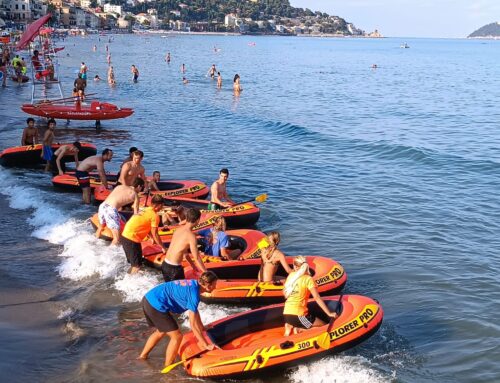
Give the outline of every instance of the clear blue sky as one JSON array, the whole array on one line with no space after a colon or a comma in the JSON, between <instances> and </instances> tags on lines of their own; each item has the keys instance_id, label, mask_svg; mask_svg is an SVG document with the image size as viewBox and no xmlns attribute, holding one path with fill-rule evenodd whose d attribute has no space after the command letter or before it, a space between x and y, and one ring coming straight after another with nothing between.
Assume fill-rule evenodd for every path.
<instances>
[{"instance_id":1,"label":"clear blue sky","mask_svg":"<svg viewBox=\"0 0 500 383\"><path fill-rule=\"evenodd\" d=\"M356 26L368 32L377 29L385 36L410 37L465 37L483 25L493 22L500 21L500 0L289 0L292 6L317 10L342 17Z\"/></svg>"}]
</instances>

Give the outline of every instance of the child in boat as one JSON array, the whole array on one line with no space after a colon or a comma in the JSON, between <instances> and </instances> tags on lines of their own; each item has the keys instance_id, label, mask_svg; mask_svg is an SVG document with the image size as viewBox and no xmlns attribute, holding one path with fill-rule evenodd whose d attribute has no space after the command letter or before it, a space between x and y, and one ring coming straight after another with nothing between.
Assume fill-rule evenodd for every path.
<instances>
[{"instance_id":1,"label":"child in boat","mask_svg":"<svg viewBox=\"0 0 500 383\"><path fill-rule=\"evenodd\" d=\"M306 258L302 256L296 256L293 263L294 271L290 273L285 283L284 290L284 295L286 299L284 310L285 329L284 336L289 336L292 332L296 334L301 332L305 329L322 326L327 323L308 312L307 302L311 294L320 308L331 318L335 319L338 315L335 312L331 312L319 295L316 284L309 272L309 268Z\"/></svg>"},{"instance_id":2,"label":"child in boat","mask_svg":"<svg viewBox=\"0 0 500 383\"><path fill-rule=\"evenodd\" d=\"M230 249L230 243L228 235L225 233L226 229L226 222L224 216L219 216L214 219L213 228L202 230L199 234L205 237L206 243L205 249L204 251L205 255L216 256L220 257L226 260L233 260L238 258L241 253L241 249Z\"/></svg>"},{"instance_id":3,"label":"child in boat","mask_svg":"<svg viewBox=\"0 0 500 383\"><path fill-rule=\"evenodd\" d=\"M272 282L274 279L280 263L289 275L292 271L292 270L286 261L285 256L278 248L280 241L280 234L275 231L268 233L266 238L259 242L259 248L261 248L261 257L262 261L258 276L258 280L261 282Z\"/></svg>"}]
</instances>

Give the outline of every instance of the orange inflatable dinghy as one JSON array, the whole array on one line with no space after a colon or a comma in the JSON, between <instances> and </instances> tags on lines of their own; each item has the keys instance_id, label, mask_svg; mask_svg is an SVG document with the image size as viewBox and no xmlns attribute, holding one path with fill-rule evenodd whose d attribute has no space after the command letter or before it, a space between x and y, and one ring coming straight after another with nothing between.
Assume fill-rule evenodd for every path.
<instances>
[{"instance_id":1,"label":"orange inflatable dinghy","mask_svg":"<svg viewBox=\"0 0 500 383\"><path fill-rule=\"evenodd\" d=\"M184 335L179 352L180 357L184 362L185 371L190 375L201 378L239 378L251 375L264 373L272 369L282 369L287 366L303 363L308 360L339 352L353 347L375 333L382 323L383 310L376 300L355 294L323 298L330 310L339 312L339 317L333 322L304 331L298 334L284 337L283 304L268 306L223 318L206 326L206 336L220 348L209 351L200 349L197 339L192 332ZM310 313L328 323L329 319L312 299L307 305Z\"/></svg>"},{"instance_id":2,"label":"orange inflatable dinghy","mask_svg":"<svg viewBox=\"0 0 500 383\"><path fill-rule=\"evenodd\" d=\"M260 258L260 249L257 244L265 237L265 234L256 230L240 229L238 230L227 230L226 233L228 235L230 244L229 249L234 250L239 249L241 252L238 259L245 259ZM161 251L160 247L150 242L142 242L142 248L143 256L147 265L160 269L165 256ZM234 261L226 261L220 257L214 256L203 256L202 260L204 264L221 263L231 263ZM182 262L183 267L188 267L189 263L186 261ZM170 242L170 240L164 242L167 246ZM190 267L191 273L194 273Z\"/></svg>"},{"instance_id":3,"label":"orange inflatable dinghy","mask_svg":"<svg viewBox=\"0 0 500 383\"><path fill-rule=\"evenodd\" d=\"M210 293L201 294L201 300L208 303L231 303L254 304L265 304L284 301L283 293L284 283L287 275L281 264L277 270L275 282L259 282L257 278L261 264L261 259L247 259L206 264L207 270L213 271L218 277L217 288ZM307 256L306 258L320 295L330 295L340 292L345 285L348 277L341 264L332 259L320 256ZM198 275L190 267L185 270L186 279L197 279ZM293 269L293 257L286 257L288 265Z\"/></svg>"}]
</instances>

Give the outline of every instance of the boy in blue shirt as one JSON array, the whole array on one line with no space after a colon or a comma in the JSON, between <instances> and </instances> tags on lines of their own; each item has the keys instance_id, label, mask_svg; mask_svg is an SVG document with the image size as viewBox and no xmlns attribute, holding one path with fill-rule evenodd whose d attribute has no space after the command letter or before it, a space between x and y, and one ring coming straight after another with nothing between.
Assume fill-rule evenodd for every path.
<instances>
[{"instance_id":1,"label":"boy in blue shirt","mask_svg":"<svg viewBox=\"0 0 500 383\"><path fill-rule=\"evenodd\" d=\"M217 281L217 276L212 271L207 271L202 274L198 280L177 280L161 284L155 287L145 294L142 303L144 314L149 325L156 328L155 332L149 337L139 357L141 359L147 359L150 352L166 334L170 339L166 351L165 362L165 366L172 364L175 359L182 340L182 334L176 321L171 314L180 314L188 310L190 325L193 332L203 348L207 350L213 350L216 346L206 341L203 336L204 326L197 308L200 301L200 293L207 292L211 292L215 289Z\"/></svg>"}]
</instances>

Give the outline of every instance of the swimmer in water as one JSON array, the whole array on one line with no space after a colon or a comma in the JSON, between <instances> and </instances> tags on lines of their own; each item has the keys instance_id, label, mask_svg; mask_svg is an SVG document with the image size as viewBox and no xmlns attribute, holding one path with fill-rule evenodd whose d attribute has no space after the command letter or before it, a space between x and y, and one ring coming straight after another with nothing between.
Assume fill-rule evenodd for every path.
<instances>
[{"instance_id":1,"label":"swimmer in water","mask_svg":"<svg viewBox=\"0 0 500 383\"><path fill-rule=\"evenodd\" d=\"M189 80L185 77L182 78L183 84L188 84L189 82Z\"/></svg>"},{"instance_id":2,"label":"swimmer in water","mask_svg":"<svg viewBox=\"0 0 500 383\"><path fill-rule=\"evenodd\" d=\"M136 83L138 82L139 72L136 66L134 65L132 65L131 68L131 72L133 75L133 82Z\"/></svg>"},{"instance_id":3,"label":"swimmer in water","mask_svg":"<svg viewBox=\"0 0 500 383\"><path fill-rule=\"evenodd\" d=\"M222 77L220 73L220 72L221 71L217 72L218 77L217 78L217 88L220 89L222 88Z\"/></svg>"},{"instance_id":4,"label":"swimmer in water","mask_svg":"<svg viewBox=\"0 0 500 383\"><path fill-rule=\"evenodd\" d=\"M216 64L212 64L211 68L208 71L207 75L210 75L211 79L214 79L215 75L215 74L217 71L215 65Z\"/></svg>"},{"instance_id":5,"label":"swimmer in water","mask_svg":"<svg viewBox=\"0 0 500 383\"><path fill-rule=\"evenodd\" d=\"M181 73L185 73L186 72L186 68L184 62L181 66Z\"/></svg>"},{"instance_id":6,"label":"swimmer in water","mask_svg":"<svg viewBox=\"0 0 500 383\"><path fill-rule=\"evenodd\" d=\"M170 52L168 52L165 58L165 61L168 63L166 64L170 64L171 59L170 54Z\"/></svg>"},{"instance_id":7,"label":"swimmer in water","mask_svg":"<svg viewBox=\"0 0 500 383\"><path fill-rule=\"evenodd\" d=\"M99 77L100 76L96 74L94 78L94 81L99 81L102 79Z\"/></svg>"},{"instance_id":8,"label":"swimmer in water","mask_svg":"<svg viewBox=\"0 0 500 383\"><path fill-rule=\"evenodd\" d=\"M234 93L235 95L239 95L242 90L240 83L240 78L239 74L237 74L234 76L233 83L233 87Z\"/></svg>"}]
</instances>

